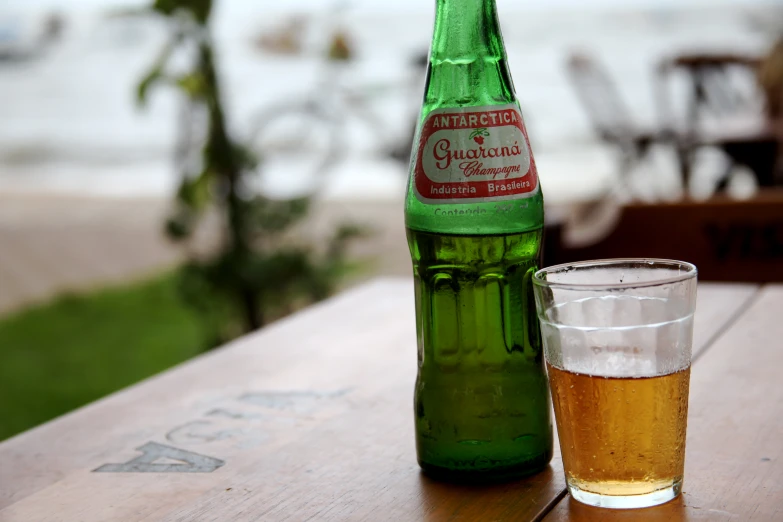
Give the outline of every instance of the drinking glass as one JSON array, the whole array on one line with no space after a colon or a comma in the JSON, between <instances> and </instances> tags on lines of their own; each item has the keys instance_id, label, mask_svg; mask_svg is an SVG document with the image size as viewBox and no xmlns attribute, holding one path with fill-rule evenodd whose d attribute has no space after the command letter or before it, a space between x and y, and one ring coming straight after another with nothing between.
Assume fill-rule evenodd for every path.
<instances>
[{"instance_id":1,"label":"drinking glass","mask_svg":"<svg viewBox=\"0 0 783 522\"><path fill-rule=\"evenodd\" d=\"M564 264L540 270L534 275L534 290L568 490L574 499L593 506L615 508L640 508L665 503L680 494L683 478L693 322L696 299L697 268L687 262L653 259L612 259Z\"/></svg>"}]
</instances>

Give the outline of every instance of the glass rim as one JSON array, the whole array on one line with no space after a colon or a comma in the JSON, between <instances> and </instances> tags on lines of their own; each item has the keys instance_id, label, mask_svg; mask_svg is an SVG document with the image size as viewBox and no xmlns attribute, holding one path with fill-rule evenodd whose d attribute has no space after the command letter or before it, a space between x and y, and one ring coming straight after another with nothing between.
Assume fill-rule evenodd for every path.
<instances>
[{"instance_id":1,"label":"glass rim","mask_svg":"<svg viewBox=\"0 0 783 522\"><path fill-rule=\"evenodd\" d=\"M540 269L533 274L533 283L538 286L557 289L576 290L626 289L652 287L681 282L697 277L698 269L694 264L684 261L660 258L610 258L606 259L587 260L560 264ZM554 282L543 279L543 275L563 270L569 267L605 267L615 265L624 265L626 264L669 265L684 268L685 272L680 274L642 282L614 283L590 283Z\"/></svg>"}]
</instances>

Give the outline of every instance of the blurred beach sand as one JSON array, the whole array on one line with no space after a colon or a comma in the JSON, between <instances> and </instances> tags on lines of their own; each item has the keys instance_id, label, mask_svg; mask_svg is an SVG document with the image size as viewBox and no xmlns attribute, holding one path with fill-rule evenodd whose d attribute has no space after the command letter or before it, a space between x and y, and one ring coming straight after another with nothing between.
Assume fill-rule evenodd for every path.
<instances>
[{"instance_id":1,"label":"blurred beach sand","mask_svg":"<svg viewBox=\"0 0 783 522\"><path fill-rule=\"evenodd\" d=\"M0 314L5 314L31 304L41 303L59 294L71 292L84 292L110 284L120 284L139 280L177 266L185 257L182 246L171 243L162 232L169 205L169 200L157 198L114 199L40 194L0 194ZM365 202L333 200L317 204L303 225L308 237L316 238L331 231L338 223L351 222L370 228L372 234L357 242L351 253L353 259L365 261L364 268L348 280L347 284L354 284L378 275L409 275L411 270L402 216L402 201L388 200ZM200 240L201 247L207 246L215 237L207 231Z\"/></svg>"}]
</instances>

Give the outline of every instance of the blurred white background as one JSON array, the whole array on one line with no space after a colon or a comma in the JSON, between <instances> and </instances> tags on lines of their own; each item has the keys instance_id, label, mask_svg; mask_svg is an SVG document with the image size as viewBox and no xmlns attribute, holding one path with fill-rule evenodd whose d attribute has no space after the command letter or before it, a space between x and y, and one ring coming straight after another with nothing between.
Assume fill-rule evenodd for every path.
<instances>
[{"instance_id":1,"label":"blurred white background","mask_svg":"<svg viewBox=\"0 0 783 522\"><path fill-rule=\"evenodd\" d=\"M144 3L115 0L5 0L0 7L0 116L0 191L76 193L118 196L169 195L177 180L170 163L177 105L174 93L164 88L155 90L146 111L135 107L135 86L164 42L165 30L157 20L110 17L111 10ZM654 67L662 59L684 51L724 51L759 54L765 51L782 26L768 15L774 4L754 1L621 0L497 0L512 73L527 122L547 199L560 201L585 198L607 189L616 175L613 155L599 144L565 74L565 59L572 50L588 51L607 66L634 118L641 124L654 124L657 117L653 100ZM269 1L218 0L214 27L226 83L225 96L234 132L246 132L253 111L294 101L317 87L325 66L323 57L331 33L337 26L346 32L357 56L341 77L355 88L386 86L372 100L372 107L392 139L404 138L420 101L423 71L410 67L411 58L427 50L431 36L434 0L347 1L338 16L332 13L336 3L327 0ZM326 197L399 198L404 186L405 166L373 154L359 129L350 140L349 160L339 166L325 188ZM303 52L294 56L271 53L258 47L259 38L284 26L292 15L304 19ZM288 193L299 178L296 172L274 171L262 184L271 193ZM41 49L37 41L50 14L57 13L63 22L61 40Z\"/></svg>"}]
</instances>

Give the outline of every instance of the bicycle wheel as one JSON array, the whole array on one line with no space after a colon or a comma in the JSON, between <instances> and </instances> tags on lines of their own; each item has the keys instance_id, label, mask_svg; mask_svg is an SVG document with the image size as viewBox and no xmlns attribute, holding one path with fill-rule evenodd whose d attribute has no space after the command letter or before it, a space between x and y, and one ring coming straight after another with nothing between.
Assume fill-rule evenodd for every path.
<instances>
[{"instance_id":1,"label":"bicycle wheel","mask_svg":"<svg viewBox=\"0 0 783 522\"><path fill-rule=\"evenodd\" d=\"M341 156L341 140L338 122L334 116L325 111L320 103L307 101L299 104L264 111L255 118L250 137L250 147L261 159L259 173L250 188L272 197L292 197L316 194L322 190L328 173Z\"/></svg>"}]
</instances>

